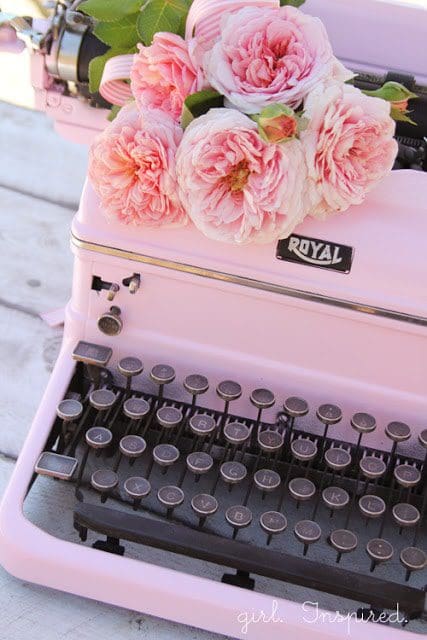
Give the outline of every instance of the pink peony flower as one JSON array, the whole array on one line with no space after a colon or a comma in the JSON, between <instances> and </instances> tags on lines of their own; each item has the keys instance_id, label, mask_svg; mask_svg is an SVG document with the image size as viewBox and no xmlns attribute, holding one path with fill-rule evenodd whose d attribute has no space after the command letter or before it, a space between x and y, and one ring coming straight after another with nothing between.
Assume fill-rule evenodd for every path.
<instances>
[{"instance_id":1,"label":"pink peony flower","mask_svg":"<svg viewBox=\"0 0 427 640\"><path fill-rule=\"evenodd\" d=\"M180 117L184 100L187 96L203 88L204 80L201 69L197 69L192 60L190 49L192 45L183 40L180 36L170 33L159 32L154 35L152 46L138 45L139 53L135 54L131 72L131 88L138 105L141 109L155 107L172 114L177 121Z\"/></svg>"},{"instance_id":2,"label":"pink peony flower","mask_svg":"<svg viewBox=\"0 0 427 640\"><path fill-rule=\"evenodd\" d=\"M320 82L334 79L343 81L353 76L335 58L324 26L319 19L309 16L290 5L275 9L265 9L249 7L223 17L221 25L221 37L210 53L205 55L204 62L209 83L227 98L229 102L243 112L252 114L260 112L263 107L278 102L295 108L299 106L308 93Z\"/></svg>"},{"instance_id":3,"label":"pink peony flower","mask_svg":"<svg viewBox=\"0 0 427 640\"><path fill-rule=\"evenodd\" d=\"M187 223L187 218L178 199L175 166L176 152L182 136L182 130L168 114L152 109L148 113L140 114L134 104L123 107L117 117L97 138L91 146L89 157L89 178L100 199L102 207L107 215L114 217L126 224L142 225L154 227L163 226L178 226Z\"/></svg>"},{"instance_id":4,"label":"pink peony flower","mask_svg":"<svg viewBox=\"0 0 427 640\"><path fill-rule=\"evenodd\" d=\"M186 130L177 154L177 171L181 200L195 226L211 239L240 244L251 242L266 243L288 235L303 218L302 187L306 173L300 143L297 139L282 146L266 143L259 136L256 123L234 109L214 109L192 122Z\"/></svg>"},{"instance_id":5,"label":"pink peony flower","mask_svg":"<svg viewBox=\"0 0 427 640\"><path fill-rule=\"evenodd\" d=\"M367 194L392 168L397 151L397 142L393 139L395 124L390 115L390 105L385 100L364 95L360 90L348 85L335 85L325 89L320 87L313 91L306 100L304 114L309 120L308 128L301 134L308 170L309 199L312 201L310 214L323 219L328 213L344 211L351 205L361 203Z\"/></svg>"}]
</instances>

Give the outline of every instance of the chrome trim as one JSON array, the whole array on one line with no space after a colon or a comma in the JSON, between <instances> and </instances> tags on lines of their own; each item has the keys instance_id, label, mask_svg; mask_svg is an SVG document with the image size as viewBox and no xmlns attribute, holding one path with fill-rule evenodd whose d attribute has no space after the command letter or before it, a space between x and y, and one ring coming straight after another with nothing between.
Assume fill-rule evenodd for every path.
<instances>
[{"instance_id":1,"label":"chrome trim","mask_svg":"<svg viewBox=\"0 0 427 640\"><path fill-rule=\"evenodd\" d=\"M82 240L71 234L71 242L77 248L147 264L215 280L287 296L298 299L314 302L384 318L427 327L427 318L371 305L366 305L353 301L336 298L298 289L214 270L145 255L112 247L102 245Z\"/></svg>"}]
</instances>

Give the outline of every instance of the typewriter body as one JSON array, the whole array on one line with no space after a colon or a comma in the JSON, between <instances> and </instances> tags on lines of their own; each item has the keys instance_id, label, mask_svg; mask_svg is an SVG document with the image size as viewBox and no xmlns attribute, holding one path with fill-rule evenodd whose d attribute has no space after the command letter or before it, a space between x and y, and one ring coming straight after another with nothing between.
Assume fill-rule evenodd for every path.
<instances>
[{"instance_id":1,"label":"typewriter body","mask_svg":"<svg viewBox=\"0 0 427 640\"><path fill-rule=\"evenodd\" d=\"M325 222L305 221L290 238L278 244L240 247L213 242L188 228L173 230L136 230L107 220L89 183L85 184L79 209L72 224L71 247L75 257L72 296L66 309L63 345L50 381L0 508L0 560L7 570L23 579L234 637L305 638L327 639L345 636L406 639L426 632L427 453L427 300L425 291L427 219L426 212L427 178L422 170L393 171L359 208ZM400 15L414 28L411 51L421 46L422 20L427 24L425 11L377 2L365 2L365 16L390 10L391 20L384 28L384 52L388 48ZM90 114L81 121L79 138L89 137L105 120L105 111L80 104ZM413 72L418 85L425 83L419 58L410 55L389 65L401 73ZM371 65L360 63L370 78L389 69L383 59ZM307 3L307 10L333 21L320 1ZM345 39L341 50L343 59L358 59ZM355 10L355 23L363 18L348 2L340 2L342 12ZM38 98L48 99L50 88L43 83Z\"/></svg>"}]
</instances>

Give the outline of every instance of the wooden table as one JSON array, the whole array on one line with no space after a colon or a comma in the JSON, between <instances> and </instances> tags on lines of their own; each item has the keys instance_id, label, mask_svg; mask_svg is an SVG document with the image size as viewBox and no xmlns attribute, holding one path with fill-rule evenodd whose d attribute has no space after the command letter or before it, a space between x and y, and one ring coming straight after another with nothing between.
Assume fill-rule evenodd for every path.
<instances>
[{"instance_id":1,"label":"wooden table","mask_svg":"<svg viewBox=\"0 0 427 640\"><path fill-rule=\"evenodd\" d=\"M0 295L0 390L0 498L10 476L55 361L62 337L61 330L48 328L38 314L63 306L69 297L72 271L72 261L69 246L69 226L78 201L85 174L87 149L62 140L53 130L50 122L44 115L0 102L0 246L1 260ZM0 568L0 640L117 640L150 639L163 640L215 640L219 636L111 606L43 588L14 579Z\"/></svg>"}]
</instances>

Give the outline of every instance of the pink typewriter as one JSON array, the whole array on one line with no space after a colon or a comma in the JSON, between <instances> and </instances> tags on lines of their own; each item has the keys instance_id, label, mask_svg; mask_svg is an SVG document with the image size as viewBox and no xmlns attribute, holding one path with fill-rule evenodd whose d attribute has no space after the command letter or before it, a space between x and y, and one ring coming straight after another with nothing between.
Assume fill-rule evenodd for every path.
<instances>
[{"instance_id":1,"label":"pink typewriter","mask_svg":"<svg viewBox=\"0 0 427 640\"><path fill-rule=\"evenodd\" d=\"M360 638L370 637L406 640L427 631L426 558L427 536L427 207L427 72L425 50L427 11L422 6L376 0L309 0L303 7L324 20L339 58L357 73L360 85L375 88L385 76L398 79L420 95L415 116L418 126L398 125L399 152L396 169L351 215L303 222L290 237L272 245L230 246L207 239L194 229L146 230L138 235L130 228L105 218L90 182L86 182L71 233L74 268L72 296L67 306L61 352L0 508L0 562L21 579L238 638ZM103 50L77 4L61 0L48 21L1 15L3 47L19 49L23 37L32 51L32 74L38 108L48 111L62 134L85 142L106 125L107 104L87 89L88 62Z\"/></svg>"}]
</instances>

